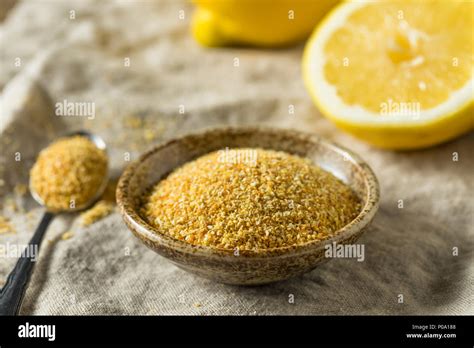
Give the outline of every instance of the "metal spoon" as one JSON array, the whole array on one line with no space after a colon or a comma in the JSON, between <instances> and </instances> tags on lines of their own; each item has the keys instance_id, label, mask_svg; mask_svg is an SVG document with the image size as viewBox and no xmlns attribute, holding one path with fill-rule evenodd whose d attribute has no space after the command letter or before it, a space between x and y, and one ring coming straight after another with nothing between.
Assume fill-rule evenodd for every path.
<instances>
[{"instance_id":1,"label":"metal spoon","mask_svg":"<svg viewBox=\"0 0 474 348\"><path fill-rule=\"evenodd\" d=\"M18 314L33 268L37 255L35 255L39 250L43 237L50 223L56 214L61 213L57 211L53 212L46 210L37 228L26 249L24 250L11 273L10 273L4 286L0 291L0 315L14 315ZM78 131L64 135L67 137L78 135L88 138L92 142L101 150L106 151L106 145L102 138L86 131ZM108 171L101 185L92 199L70 211L61 211L64 212L74 212L90 207L102 195L106 187L108 180ZM40 205L45 206L43 201L38 194L33 190L32 185L29 185L31 194ZM30 253L28 250L33 250L36 252Z\"/></svg>"}]
</instances>

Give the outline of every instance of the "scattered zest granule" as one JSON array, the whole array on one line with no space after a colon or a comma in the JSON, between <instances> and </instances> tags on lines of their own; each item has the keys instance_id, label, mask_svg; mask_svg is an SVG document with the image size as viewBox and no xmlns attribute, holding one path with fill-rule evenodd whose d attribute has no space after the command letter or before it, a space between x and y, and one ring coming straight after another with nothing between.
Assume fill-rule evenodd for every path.
<instances>
[{"instance_id":1,"label":"scattered zest granule","mask_svg":"<svg viewBox=\"0 0 474 348\"><path fill-rule=\"evenodd\" d=\"M0 215L0 234L9 233L11 233L15 232L15 231L8 218L5 217Z\"/></svg>"},{"instance_id":2,"label":"scattered zest granule","mask_svg":"<svg viewBox=\"0 0 474 348\"><path fill-rule=\"evenodd\" d=\"M80 222L82 226L88 226L100 220L109 215L114 211L115 207L115 193L117 184L117 180L109 180L102 196L100 200L96 202L94 206L80 214Z\"/></svg>"},{"instance_id":3,"label":"scattered zest granule","mask_svg":"<svg viewBox=\"0 0 474 348\"><path fill-rule=\"evenodd\" d=\"M24 196L28 191L28 186L24 184L16 184L14 188L14 192L19 196Z\"/></svg>"},{"instance_id":4,"label":"scattered zest granule","mask_svg":"<svg viewBox=\"0 0 474 348\"><path fill-rule=\"evenodd\" d=\"M100 200L91 208L82 213L80 217L82 226L88 226L98 221L112 213L115 207L114 203L104 200Z\"/></svg>"},{"instance_id":5,"label":"scattered zest granule","mask_svg":"<svg viewBox=\"0 0 474 348\"><path fill-rule=\"evenodd\" d=\"M269 150L240 148L232 150L238 158L246 158L245 155L253 151L256 155L256 161L250 163L243 161L224 161L219 151L207 154L178 168L167 177L158 183L144 196L141 214L152 225L171 237L193 244L225 249L254 250L276 248L298 245L313 241L327 239L357 216L360 210L360 201L353 191L333 175L312 164L310 160L283 152Z\"/></svg>"},{"instance_id":6,"label":"scattered zest granule","mask_svg":"<svg viewBox=\"0 0 474 348\"><path fill-rule=\"evenodd\" d=\"M52 210L64 210L73 209L86 203L94 197L103 181L107 173L107 168L108 160L105 152L97 148L91 141L79 135L60 139L41 151L35 164L30 172L32 188L40 197L48 208Z\"/></svg>"},{"instance_id":7,"label":"scattered zest granule","mask_svg":"<svg viewBox=\"0 0 474 348\"><path fill-rule=\"evenodd\" d=\"M74 236L74 232L70 231L68 231L64 232L61 236L61 240L66 240L70 239Z\"/></svg>"}]
</instances>

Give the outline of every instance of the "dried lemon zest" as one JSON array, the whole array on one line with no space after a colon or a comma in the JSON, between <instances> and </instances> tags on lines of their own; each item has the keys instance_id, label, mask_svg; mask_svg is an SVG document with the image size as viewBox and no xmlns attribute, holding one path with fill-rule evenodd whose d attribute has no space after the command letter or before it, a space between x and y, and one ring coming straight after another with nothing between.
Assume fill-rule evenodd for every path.
<instances>
[{"instance_id":1,"label":"dried lemon zest","mask_svg":"<svg viewBox=\"0 0 474 348\"><path fill-rule=\"evenodd\" d=\"M219 151L208 154L177 169L166 178L157 184L145 195L141 213L148 222L172 237L192 244L227 249L252 250L275 248L301 244L312 241L326 239L355 218L360 210L360 203L358 198L350 188L331 174L314 165L308 160L283 152L259 149L236 149L231 159L224 160ZM256 151L256 159L255 163L235 160L250 158L247 154Z\"/></svg>"},{"instance_id":2,"label":"dried lemon zest","mask_svg":"<svg viewBox=\"0 0 474 348\"><path fill-rule=\"evenodd\" d=\"M80 136L74 136L60 139L49 146L40 153L37 160L30 173L32 187L41 198L47 207L54 210L65 210L77 207L86 203L93 198L102 183L107 172L107 165L108 161L105 152L97 148L91 141L84 137Z\"/></svg>"},{"instance_id":3,"label":"dried lemon zest","mask_svg":"<svg viewBox=\"0 0 474 348\"><path fill-rule=\"evenodd\" d=\"M82 226L88 226L98 221L112 213L114 211L115 203L115 193L118 180L109 180L100 201L99 201L92 207L81 214L80 218L80 222Z\"/></svg>"},{"instance_id":4,"label":"dried lemon zest","mask_svg":"<svg viewBox=\"0 0 474 348\"><path fill-rule=\"evenodd\" d=\"M72 231L66 231L68 232L64 232L61 236L61 240L66 240L70 239L74 236L74 232Z\"/></svg>"},{"instance_id":5,"label":"dried lemon zest","mask_svg":"<svg viewBox=\"0 0 474 348\"><path fill-rule=\"evenodd\" d=\"M88 226L98 221L112 213L114 209L114 203L104 200L99 200L93 207L82 213L80 217L82 226Z\"/></svg>"},{"instance_id":6,"label":"dried lemon zest","mask_svg":"<svg viewBox=\"0 0 474 348\"><path fill-rule=\"evenodd\" d=\"M0 216L0 234L12 233L16 232L11 224L9 219L3 216Z\"/></svg>"},{"instance_id":7,"label":"dried lemon zest","mask_svg":"<svg viewBox=\"0 0 474 348\"><path fill-rule=\"evenodd\" d=\"M27 192L28 190L28 186L24 184L17 184L16 186L15 184L14 191L15 193L20 196L24 196Z\"/></svg>"}]
</instances>

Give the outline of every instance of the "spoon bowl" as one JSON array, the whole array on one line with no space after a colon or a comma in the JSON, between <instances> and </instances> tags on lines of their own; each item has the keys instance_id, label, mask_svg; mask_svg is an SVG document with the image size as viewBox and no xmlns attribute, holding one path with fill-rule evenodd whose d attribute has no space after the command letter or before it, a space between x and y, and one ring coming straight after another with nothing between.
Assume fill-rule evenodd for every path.
<instances>
[{"instance_id":1,"label":"spoon bowl","mask_svg":"<svg viewBox=\"0 0 474 348\"><path fill-rule=\"evenodd\" d=\"M88 208L100 198L104 192L106 188L109 178L109 170L107 167L107 171L100 186L99 186L95 195L91 197L88 201L82 204L75 207L75 209L58 211L57 210L53 211L56 213L61 212L68 212L68 213L80 211ZM65 134L59 138L64 138L76 136L80 136L86 138L90 141L99 149L107 153L107 147L105 141L101 137L97 135L84 130L80 130ZM30 193L34 200L42 206L46 206L43 200L39 194L34 190L34 187L31 182L31 175L29 185Z\"/></svg>"}]
</instances>

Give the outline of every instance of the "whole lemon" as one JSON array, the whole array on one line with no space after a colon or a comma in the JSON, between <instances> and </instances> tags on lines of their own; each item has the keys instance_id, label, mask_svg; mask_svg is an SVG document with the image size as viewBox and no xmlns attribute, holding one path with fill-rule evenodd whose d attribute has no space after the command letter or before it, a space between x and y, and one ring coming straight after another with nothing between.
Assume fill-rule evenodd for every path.
<instances>
[{"instance_id":1,"label":"whole lemon","mask_svg":"<svg viewBox=\"0 0 474 348\"><path fill-rule=\"evenodd\" d=\"M192 29L195 39L204 46L220 46L241 45L271 47L288 45L305 39L311 32L314 27L329 9L336 4L339 0L327 0L323 1L309 0L194 0L197 6L192 23Z\"/></svg>"}]
</instances>

